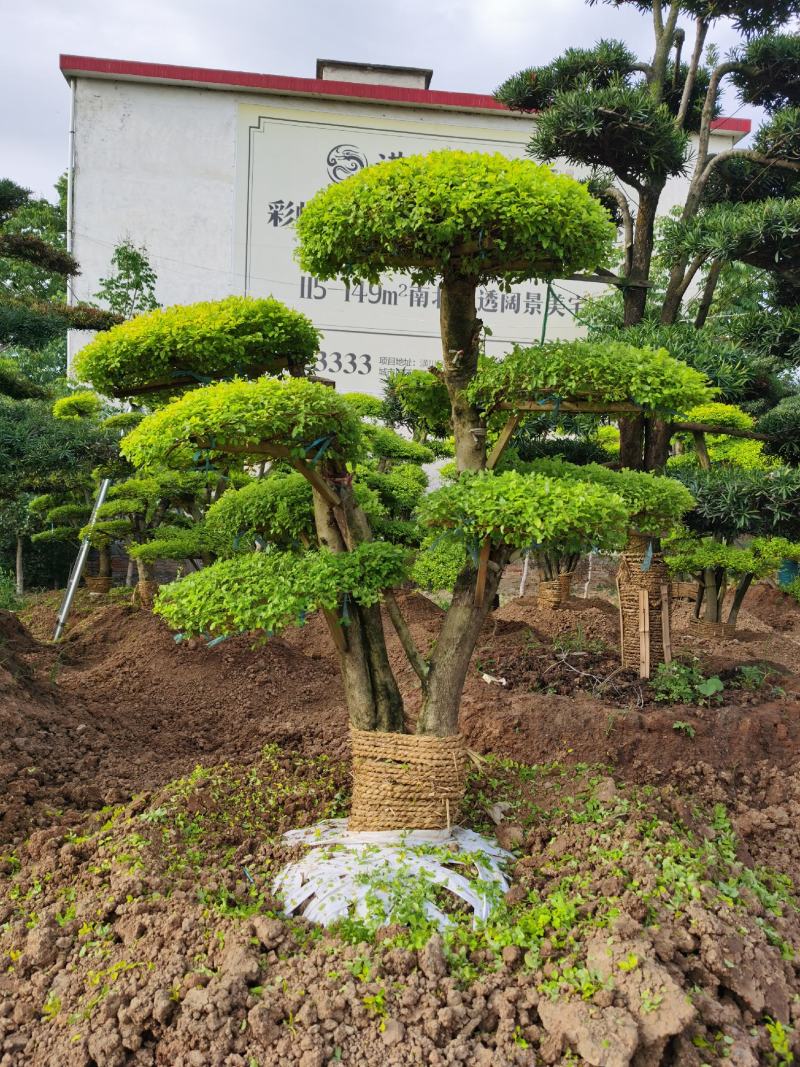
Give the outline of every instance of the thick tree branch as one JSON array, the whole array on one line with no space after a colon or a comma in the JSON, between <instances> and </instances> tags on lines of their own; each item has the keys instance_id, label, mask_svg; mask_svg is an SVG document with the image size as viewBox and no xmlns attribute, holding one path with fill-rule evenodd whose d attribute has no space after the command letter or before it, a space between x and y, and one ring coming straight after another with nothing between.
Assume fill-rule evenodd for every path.
<instances>
[{"instance_id":1,"label":"thick tree branch","mask_svg":"<svg viewBox=\"0 0 800 1067\"><path fill-rule=\"evenodd\" d=\"M701 191L715 167L731 158L742 158L768 166L774 166L795 171L800 171L800 162L774 157L766 156L754 150L746 149L730 149L715 155L710 159L699 178Z\"/></svg>"},{"instance_id":2,"label":"thick tree branch","mask_svg":"<svg viewBox=\"0 0 800 1067\"><path fill-rule=\"evenodd\" d=\"M723 260L717 259L711 263L698 308L694 324L696 329L702 328L706 321L723 266Z\"/></svg>"},{"instance_id":3,"label":"thick tree branch","mask_svg":"<svg viewBox=\"0 0 800 1067\"><path fill-rule=\"evenodd\" d=\"M610 196L619 206L623 221L624 245L624 275L630 274L633 243L633 222L628 201L623 192L613 186L608 186L604 191L606 195Z\"/></svg>"},{"instance_id":4,"label":"thick tree branch","mask_svg":"<svg viewBox=\"0 0 800 1067\"><path fill-rule=\"evenodd\" d=\"M690 62L679 108L675 121L677 128L682 129L685 123L700 61L709 25L703 18L697 18L696 23L696 33L694 47ZM676 61L676 73L679 68Z\"/></svg>"},{"instance_id":5,"label":"thick tree branch","mask_svg":"<svg viewBox=\"0 0 800 1067\"><path fill-rule=\"evenodd\" d=\"M409 628L392 590L384 590L384 600L388 614L410 664L424 686L430 672L430 667L417 649Z\"/></svg>"}]
</instances>

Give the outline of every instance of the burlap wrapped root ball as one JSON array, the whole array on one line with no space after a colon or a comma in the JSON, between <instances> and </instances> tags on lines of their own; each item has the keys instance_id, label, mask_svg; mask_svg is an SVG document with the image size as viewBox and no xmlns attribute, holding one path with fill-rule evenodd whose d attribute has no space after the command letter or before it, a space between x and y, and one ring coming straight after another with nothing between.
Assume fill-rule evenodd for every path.
<instances>
[{"instance_id":1,"label":"burlap wrapped root ball","mask_svg":"<svg viewBox=\"0 0 800 1067\"><path fill-rule=\"evenodd\" d=\"M446 829L458 823L466 785L466 748L461 734L444 737L359 730L351 728L353 763L353 790L349 829L363 831L415 829Z\"/></svg>"}]
</instances>

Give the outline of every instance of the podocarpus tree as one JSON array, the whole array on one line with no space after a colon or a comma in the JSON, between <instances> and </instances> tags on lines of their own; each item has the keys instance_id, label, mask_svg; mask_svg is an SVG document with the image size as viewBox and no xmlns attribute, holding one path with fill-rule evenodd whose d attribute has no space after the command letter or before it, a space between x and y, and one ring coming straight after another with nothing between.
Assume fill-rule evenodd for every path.
<instances>
[{"instance_id":1,"label":"podocarpus tree","mask_svg":"<svg viewBox=\"0 0 800 1067\"><path fill-rule=\"evenodd\" d=\"M683 536L669 546L668 559L674 573L690 573L697 581L695 616L699 618L702 609L707 626L735 625L740 606L752 581L777 570L782 558L794 558L800 537L800 471L783 466L770 470L748 469L722 463L706 469L680 468L674 472L695 498L695 508L685 517L690 536ZM731 575L737 578L737 585L728 619L723 621L723 604Z\"/></svg>"},{"instance_id":2,"label":"podocarpus tree","mask_svg":"<svg viewBox=\"0 0 800 1067\"><path fill-rule=\"evenodd\" d=\"M561 522L560 494L548 491L547 480L531 475L515 493L513 508L504 506L503 483L482 472L486 462L486 425L465 391L477 368L481 327L475 308L476 286L493 278L503 283L595 266L606 257L613 232L603 208L576 182L528 162L487 155L443 152L384 163L316 195L298 223L303 267L318 276L375 281L384 270L406 270L417 283L441 279L442 373L450 403L457 466L466 475L457 523L474 529L483 565L467 555L434 649L427 655L415 647L392 590L406 577L408 551L402 546L375 540L353 490L353 470L362 449L362 424L347 402L322 385L302 380L238 382L199 389L145 420L123 445L137 464L174 462L180 442L207 449L212 463L219 454L265 455L288 460L313 485L315 546L301 552L263 551L220 562L162 592L158 608L180 629L211 632L251 629L273 632L318 607L325 611L337 649L356 743L354 812L361 825L440 825L455 816L455 801L463 785L463 743L457 734L460 698L472 652L511 548L546 529L550 540L573 535L572 520ZM387 654L379 603L382 596L423 692L415 744L404 738L403 702ZM625 508L609 493L594 491L593 499L607 529L624 526ZM437 774L415 783L402 767L420 760ZM440 512L429 511L430 522L444 523ZM425 504L435 510L435 493Z\"/></svg>"},{"instance_id":3,"label":"podocarpus tree","mask_svg":"<svg viewBox=\"0 0 800 1067\"><path fill-rule=\"evenodd\" d=\"M798 1L637 0L635 7L652 16L653 48L647 61L638 60L622 42L603 40L591 49L571 48L551 63L519 72L498 88L497 97L512 108L537 113L530 149L536 159L562 158L592 170L594 189L614 208L623 236L622 266L617 281L623 295L625 327L642 322L648 300L656 214L668 178L683 174L692 157L692 172L682 212L684 221L695 217L717 173L747 166L761 174L785 171L795 176L800 168L793 141L787 141L781 110L796 104L800 54L795 35L776 32L800 10ZM761 104L770 112L770 120L752 148L711 152L712 124L718 113L720 86L731 77L745 102ZM670 424L656 416L647 420L629 416L622 423L621 459L627 467L661 468L666 460ZM674 324L682 301L704 260L682 255L676 259L657 313L663 323ZM705 68L702 53L711 25L723 16L731 18L745 41L729 60ZM686 32L678 23L686 17L694 21L694 39L688 63L683 61ZM690 154L688 134L698 138ZM619 8L628 0L607 0Z\"/></svg>"}]
</instances>

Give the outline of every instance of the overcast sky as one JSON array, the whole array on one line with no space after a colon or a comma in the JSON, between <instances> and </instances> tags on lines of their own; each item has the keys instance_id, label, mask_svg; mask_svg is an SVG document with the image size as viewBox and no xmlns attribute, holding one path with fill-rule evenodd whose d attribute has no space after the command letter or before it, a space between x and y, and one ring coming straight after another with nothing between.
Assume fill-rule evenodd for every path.
<instances>
[{"instance_id":1,"label":"overcast sky","mask_svg":"<svg viewBox=\"0 0 800 1067\"><path fill-rule=\"evenodd\" d=\"M0 0L3 25L0 53L0 177L8 176L40 195L51 196L53 182L67 167L69 89L58 68L59 53L314 77L316 57L433 68L431 88L490 93L507 75L527 66L544 63L569 46L589 46L601 36L623 38L642 58L651 56L650 21L631 10L587 6L581 0L325 0L68 0ZM738 40L729 23L717 22L710 36L724 54ZM753 110L741 107L732 93L725 99L725 113L753 118Z\"/></svg>"}]
</instances>

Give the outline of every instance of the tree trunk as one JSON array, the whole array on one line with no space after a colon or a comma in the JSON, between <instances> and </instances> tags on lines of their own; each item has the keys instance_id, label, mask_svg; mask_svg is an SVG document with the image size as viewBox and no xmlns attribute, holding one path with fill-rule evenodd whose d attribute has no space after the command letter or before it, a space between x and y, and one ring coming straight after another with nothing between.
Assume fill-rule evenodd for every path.
<instances>
[{"instance_id":1,"label":"tree trunk","mask_svg":"<svg viewBox=\"0 0 800 1067\"><path fill-rule=\"evenodd\" d=\"M137 573L139 582L149 582L153 581L154 568L152 564L141 559L137 559L136 562Z\"/></svg>"},{"instance_id":2,"label":"tree trunk","mask_svg":"<svg viewBox=\"0 0 800 1067\"><path fill-rule=\"evenodd\" d=\"M110 577L112 573L111 568L111 561L110 548L107 546L102 546L98 548L98 577Z\"/></svg>"},{"instance_id":3,"label":"tree trunk","mask_svg":"<svg viewBox=\"0 0 800 1067\"><path fill-rule=\"evenodd\" d=\"M23 597L25 586L24 579L24 565L23 542L23 537L19 534L16 539L16 556L15 560L16 574L16 593L18 597Z\"/></svg>"},{"instance_id":4,"label":"tree trunk","mask_svg":"<svg viewBox=\"0 0 800 1067\"><path fill-rule=\"evenodd\" d=\"M672 429L670 422L656 416L651 416L646 419L645 436L644 469L648 471L661 471L665 467L669 454Z\"/></svg>"},{"instance_id":5,"label":"tree trunk","mask_svg":"<svg viewBox=\"0 0 800 1067\"><path fill-rule=\"evenodd\" d=\"M475 297L476 285L473 280L445 275L441 289L440 322L443 350L444 379L451 402L457 471L482 469L485 464L486 451L485 446L486 430L478 411L466 398L465 389L475 375L478 363L480 334L483 324L476 314Z\"/></svg>"},{"instance_id":6,"label":"tree trunk","mask_svg":"<svg viewBox=\"0 0 800 1067\"><path fill-rule=\"evenodd\" d=\"M637 326L644 317L648 289L637 284L648 281L654 241L654 226L658 204L663 188L662 184L644 187L640 192L631 257L630 281L634 283L623 290L624 326ZM642 469L644 462L645 420L643 416L631 416L620 419L620 466L635 470Z\"/></svg>"},{"instance_id":7,"label":"tree trunk","mask_svg":"<svg viewBox=\"0 0 800 1067\"><path fill-rule=\"evenodd\" d=\"M723 264L722 260L713 260L710 266L697 312L694 324L697 329L702 328L706 322L713 298L722 269Z\"/></svg>"},{"instance_id":8,"label":"tree trunk","mask_svg":"<svg viewBox=\"0 0 800 1067\"><path fill-rule=\"evenodd\" d=\"M134 583L133 581L135 569L135 563L133 559L129 557L127 564L126 576L125 583L126 587L131 588Z\"/></svg>"},{"instance_id":9,"label":"tree trunk","mask_svg":"<svg viewBox=\"0 0 800 1067\"><path fill-rule=\"evenodd\" d=\"M343 626L340 614L327 613L326 617L338 656L350 719L358 730L403 731L403 702L388 659L380 610L377 605L369 608L350 603L347 608L348 626ZM347 469L327 465L323 468L327 479L341 481L343 505L338 515L317 491L313 492L316 529L320 545L336 553L344 552L368 535L368 526L354 503L352 488L346 481Z\"/></svg>"},{"instance_id":10,"label":"tree trunk","mask_svg":"<svg viewBox=\"0 0 800 1067\"><path fill-rule=\"evenodd\" d=\"M740 608L753 579L753 573L744 575L738 584L736 589L727 620L728 625L735 628Z\"/></svg>"},{"instance_id":11,"label":"tree trunk","mask_svg":"<svg viewBox=\"0 0 800 1067\"><path fill-rule=\"evenodd\" d=\"M427 681L427 690L417 725L417 733L449 736L458 732L459 710L468 668L479 635L489 612L491 603L499 585L503 567L507 561L504 553L502 558L491 559L482 604L476 607L474 600L477 573L471 562L463 569L456 583L451 604L444 619L430 662L430 671Z\"/></svg>"}]
</instances>

